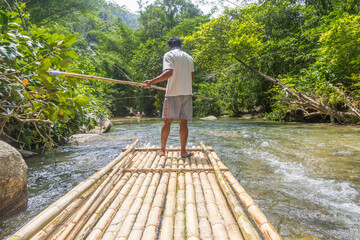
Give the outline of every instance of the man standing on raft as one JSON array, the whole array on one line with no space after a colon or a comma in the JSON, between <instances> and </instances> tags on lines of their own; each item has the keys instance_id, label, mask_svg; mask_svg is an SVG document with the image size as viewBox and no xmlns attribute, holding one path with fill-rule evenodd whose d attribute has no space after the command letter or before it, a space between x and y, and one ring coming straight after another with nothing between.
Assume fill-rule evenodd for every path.
<instances>
[{"instance_id":1,"label":"man standing on raft","mask_svg":"<svg viewBox=\"0 0 360 240\"><path fill-rule=\"evenodd\" d=\"M191 157L192 153L186 152L186 147L188 136L188 130L187 121L192 121L192 85L194 70L193 60L191 56L185 52L181 50L181 41L179 37L173 36L168 41L169 51L164 55L163 62L163 73L151 80L147 80L143 82L144 88L150 88L152 84L168 80L167 84L162 116L164 119L163 125L161 131L161 148L157 153L161 155L165 155L166 144L170 131L170 127L172 123L173 119L179 119L181 150L181 157Z\"/></svg>"}]
</instances>

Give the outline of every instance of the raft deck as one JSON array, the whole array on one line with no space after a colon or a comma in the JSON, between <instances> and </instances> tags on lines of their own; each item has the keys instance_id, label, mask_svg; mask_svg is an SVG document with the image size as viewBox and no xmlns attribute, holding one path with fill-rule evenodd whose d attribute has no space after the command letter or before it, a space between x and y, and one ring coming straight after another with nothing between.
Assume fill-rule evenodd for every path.
<instances>
[{"instance_id":1,"label":"raft deck","mask_svg":"<svg viewBox=\"0 0 360 240\"><path fill-rule=\"evenodd\" d=\"M253 200L246 192L213 150L201 143L199 147L188 149L194 153L191 158L180 158L180 148L168 148L166 156L159 156L156 152L157 148L146 149L136 148L137 140L129 146L114 160L77 186L38 215L8 239L14 240L37 239L87 239L91 240L100 239L222 239L282 239ZM250 221L247 216L252 216Z\"/></svg>"}]
</instances>

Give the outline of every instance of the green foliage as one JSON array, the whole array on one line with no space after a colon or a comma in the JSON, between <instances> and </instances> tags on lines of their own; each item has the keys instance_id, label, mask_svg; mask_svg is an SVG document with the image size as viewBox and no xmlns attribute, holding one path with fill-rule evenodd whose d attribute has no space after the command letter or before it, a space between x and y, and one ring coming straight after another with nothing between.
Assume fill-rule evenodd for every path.
<instances>
[{"instance_id":1,"label":"green foliage","mask_svg":"<svg viewBox=\"0 0 360 240\"><path fill-rule=\"evenodd\" d=\"M321 14L311 1L305 4L295 4L289 1L266 1L261 5L254 5L225 11L221 16L207 23L203 24L190 36L186 36L186 41L191 47L196 62L204 73L202 83L198 87L211 89L205 84L208 77L214 75L211 88L216 96L221 99L221 109L231 115L235 115L258 108L271 112L268 118L275 119L282 119L289 112L302 107L293 104L293 99L280 89L269 82L263 83L246 72L241 65L244 62L266 74L277 78L289 88L324 104L334 111L348 111L349 104L356 106L359 100L359 17L348 13L358 8L358 1L350 1L355 4L348 8L343 5L335 7L337 1L331 2ZM225 73L227 81L222 80Z\"/></svg>"},{"instance_id":2,"label":"green foliage","mask_svg":"<svg viewBox=\"0 0 360 240\"><path fill-rule=\"evenodd\" d=\"M267 118L275 120L292 119L289 113L309 110L306 106L294 104L294 98L281 88L251 72L243 63L279 80L286 88L312 99L326 106L329 111L349 113L351 109L360 108L360 83L359 79L360 49L359 0L307 1L289 0L285 1L271 0L226 10L218 17L211 19L188 0L160 0L141 8L138 21L121 7L101 0L71 0L59 1L29 0L22 4L10 0L0 3L0 8L8 11L0 11L0 72L0 121L1 132L28 149L37 149L52 145L78 130L80 126L93 127L97 118L107 115L124 116L132 112L144 112L148 116L160 116L165 93L131 86L97 81L49 76L47 72L51 69L109 77L115 79L142 82L161 74L163 54L168 50L167 41L170 36L180 36L184 41L183 49L195 58L194 93L214 98L212 102L194 98L194 112L196 116L223 115L237 116L250 112L267 112ZM49 27L36 27L29 22ZM158 84L164 87L166 82Z\"/></svg>"},{"instance_id":3,"label":"green foliage","mask_svg":"<svg viewBox=\"0 0 360 240\"><path fill-rule=\"evenodd\" d=\"M318 57L317 61L314 65L321 73L322 77L334 84L342 84L351 89L357 88L354 85L358 83L360 78L359 63L360 65L360 51L359 47L360 43L360 16L355 16L347 14L343 14L341 18L331 21L327 30L322 33L319 40L320 47L318 50Z\"/></svg>"},{"instance_id":4,"label":"green foliage","mask_svg":"<svg viewBox=\"0 0 360 240\"><path fill-rule=\"evenodd\" d=\"M335 14L340 15L346 12L353 14L357 14L359 12L360 8L360 1L358 0L330 0L326 1L310 0L302 1L304 0L293 0L292 2L299 4L304 4L308 6L313 7L318 15L327 15L333 13L337 13ZM273 2L275 1L271 0L267 2Z\"/></svg>"},{"instance_id":5,"label":"green foliage","mask_svg":"<svg viewBox=\"0 0 360 240\"><path fill-rule=\"evenodd\" d=\"M145 10L141 11L140 12L139 22L141 26L139 27L140 38L143 42L149 39L162 39L169 31L175 27L180 23L186 19L194 18L202 14L200 9L198 8L188 0L156 0L155 2L147 6L146 6Z\"/></svg>"},{"instance_id":6,"label":"green foliage","mask_svg":"<svg viewBox=\"0 0 360 240\"><path fill-rule=\"evenodd\" d=\"M2 38L0 69L2 73L0 77L1 111L1 133L18 142L23 148L35 150L46 147L53 147L54 141L63 142L64 138L78 130L84 124L90 124L91 120L85 116L84 108L91 98L81 94L78 90L76 82L70 79L50 76L47 72L50 68L56 68L65 71L72 61L77 59L78 55L70 48L76 39L74 35L65 36L56 33L50 34L48 29L38 28L33 25L22 25L21 18L26 17L15 12L7 12L1 11L1 40ZM21 8L25 6L17 6Z\"/></svg>"},{"instance_id":7,"label":"green foliage","mask_svg":"<svg viewBox=\"0 0 360 240\"><path fill-rule=\"evenodd\" d=\"M264 35L264 30L262 25L256 22L252 16L251 11L257 11L255 6L243 9L228 11L222 16L201 25L193 35L185 37L185 43L190 46L196 62L201 71L207 71L202 77L201 83L195 85L202 90L203 88L210 89L210 95L218 100L218 105L223 113L236 116L240 115L244 112L251 112L255 110L259 101L263 96L262 92L264 85L253 76L249 74L237 65L236 58L247 59L253 58L262 49L261 42ZM211 83L207 79L212 79Z\"/></svg>"},{"instance_id":8,"label":"green foliage","mask_svg":"<svg viewBox=\"0 0 360 240\"><path fill-rule=\"evenodd\" d=\"M358 46L360 40L359 29L359 16L350 15L346 13L339 17L335 15L327 16L322 18L322 24L316 27L317 36L312 36L312 38L318 39L316 48L309 54L313 60L306 65L296 74L288 74L279 78L288 86L301 92L305 93L326 104L337 111L343 111L347 109L348 102L344 101L344 92L350 97L355 104L360 101L359 90L359 64L358 60L360 55ZM282 106L291 99L280 98L275 94L276 101L282 101ZM313 34L315 29L306 29L306 34Z\"/></svg>"},{"instance_id":9,"label":"green foliage","mask_svg":"<svg viewBox=\"0 0 360 240\"><path fill-rule=\"evenodd\" d=\"M91 11L105 2L101 0L61 0L61 2L54 0L22 0L23 4L24 4L31 17L31 22L38 25L43 24L51 24L52 22L62 18L67 17L73 18L74 15L78 15L80 13L85 13ZM13 9L8 9L8 5L4 4L0 5L3 10L12 11L17 10L16 3L20 1L14 0L7 0L7 2Z\"/></svg>"}]
</instances>

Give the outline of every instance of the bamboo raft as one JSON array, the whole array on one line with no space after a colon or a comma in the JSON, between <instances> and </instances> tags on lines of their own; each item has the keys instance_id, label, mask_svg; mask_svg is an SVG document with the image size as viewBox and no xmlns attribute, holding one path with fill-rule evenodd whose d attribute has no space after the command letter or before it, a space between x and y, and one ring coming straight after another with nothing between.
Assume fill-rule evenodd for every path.
<instances>
[{"instance_id":1,"label":"bamboo raft","mask_svg":"<svg viewBox=\"0 0 360 240\"><path fill-rule=\"evenodd\" d=\"M190 159L179 157L180 149L173 148L167 149L167 156L159 156L156 152L157 148L146 149L136 148L137 140L131 145L126 147L120 155L105 167L96 172L90 177L82 182L61 198L47 208L9 238L11 240L40 239L142 239L241 239L282 239L253 200L246 192L213 150L201 143L199 147L190 149L194 154ZM252 221L247 217L251 215Z\"/></svg>"}]
</instances>

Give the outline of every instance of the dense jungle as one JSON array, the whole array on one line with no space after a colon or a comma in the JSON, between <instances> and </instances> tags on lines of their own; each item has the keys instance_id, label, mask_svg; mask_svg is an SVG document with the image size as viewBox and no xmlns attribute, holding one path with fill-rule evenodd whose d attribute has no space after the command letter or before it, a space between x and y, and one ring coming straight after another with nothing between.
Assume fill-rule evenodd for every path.
<instances>
[{"instance_id":1,"label":"dense jungle","mask_svg":"<svg viewBox=\"0 0 360 240\"><path fill-rule=\"evenodd\" d=\"M360 0L285 0L233 1L232 7L227 7L216 14L204 14L197 5L189 0L157 0L150 4L139 1L140 10L138 14L130 13L122 6L103 0L42 0L2 0L0 6L0 135L24 149L39 151L64 143L67 137L82 129L91 129L102 116L127 116L134 112L141 112L150 117L160 116L164 92L120 84L50 75L48 71L53 70L99 76L141 83L158 75L162 70L162 57L167 50L167 39L171 36L179 36L183 41L183 49L194 57L195 63L194 93L215 99L212 101L194 98L194 115L199 117L208 115L238 117L250 113L266 120L309 122L330 122L336 124L360 124ZM225 1L219 1L219 7Z\"/></svg>"}]
</instances>

